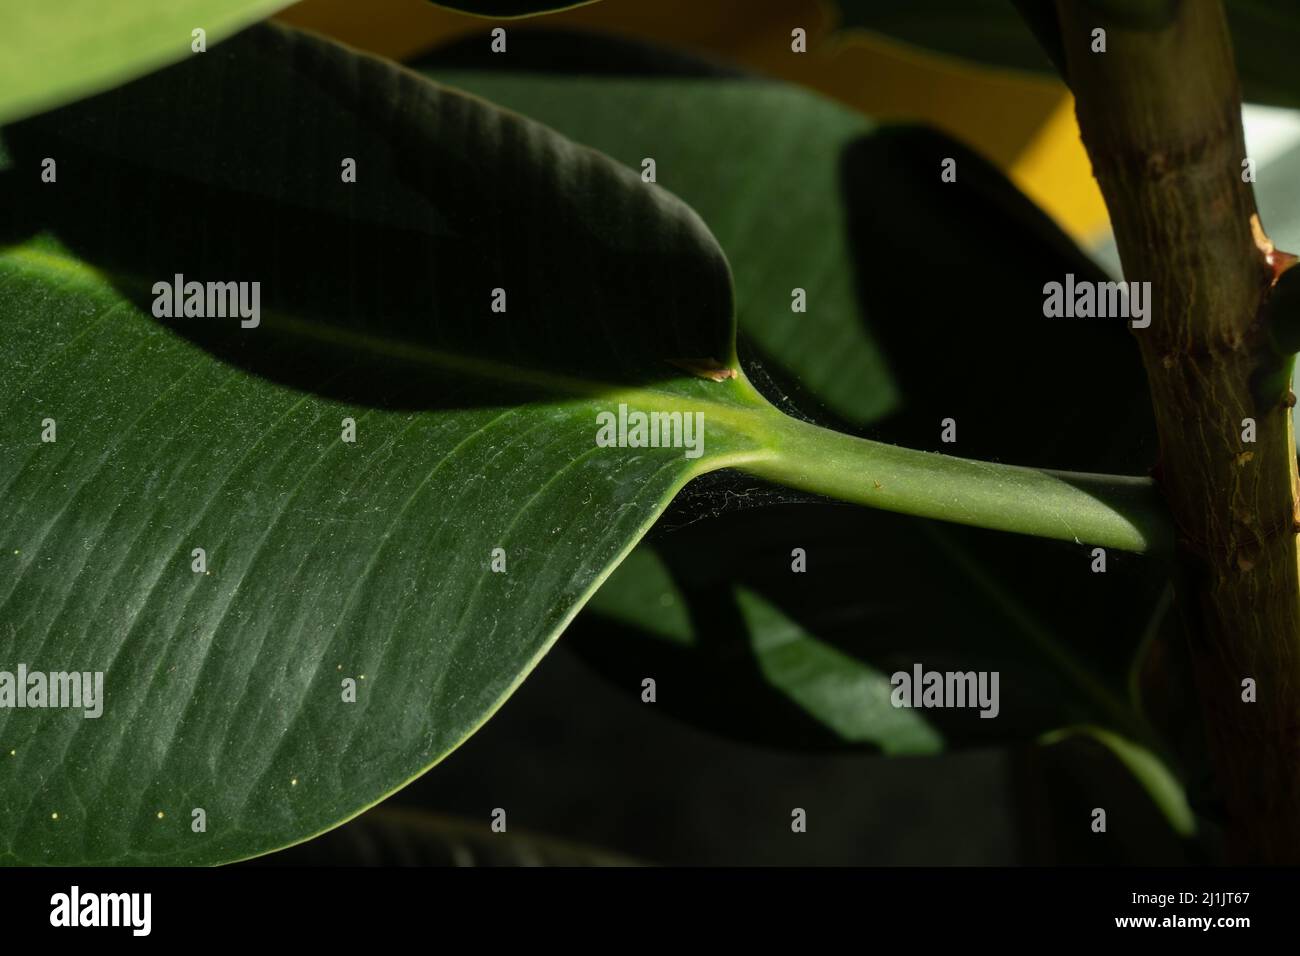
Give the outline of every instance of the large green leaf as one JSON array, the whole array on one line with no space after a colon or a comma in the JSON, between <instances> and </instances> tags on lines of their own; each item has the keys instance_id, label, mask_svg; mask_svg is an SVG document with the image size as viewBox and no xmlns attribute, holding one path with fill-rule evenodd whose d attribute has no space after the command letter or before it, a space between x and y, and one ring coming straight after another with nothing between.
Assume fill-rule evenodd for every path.
<instances>
[{"instance_id":1,"label":"large green leaf","mask_svg":"<svg viewBox=\"0 0 1300 956\"><path fill-rule=\"evenodd\" d=\"M1016 8L1024 9L1049 48L1053 47L1054 11L1048 0L952 0L838 0L844 26L875 31L926 49L998 67L1054 73L1053 64ZM1225 5L1246 100L1300 109L1300 79L1295 68L1295 51L1300 45L1300 2L1296 0L1226 0ZM1122 0L1110 6L1111 16L1168 6L1162 0L1144 5Z\"/></svg>"},{"instance_id":2,"label":"large green leaf","mask_svg":"<svg viewBox=\"0 0 1300 956\"><path fill-rule=\"evenodd\" d=\"M0 0L0 49L0 124L95 93L195 54L193 30L203 29L210 45L290 4L291 0L40 0Z\"/></svg>"},{"instance_id":3,"label":"large green leaf","mask_svg":"<svg viewBox=\"0 0 1300 956\"><path fill-rule=\"evenodd\" d=\"M245 857L309 837L371 805L453 749L495 710L688 477L755 453L739 412L762 404L741 379L681 371L734 366L726 263L700 219L664 190L527 120L322 41L263 26L205 56L103 96L7 129L0 309L3 314L0 555L0 670L105 672L102 717L67 709L0 709L0 861L38 863L209 863ZM197 280L261 281L261 321L152 318L152 284L178 273ZM597 448L596 414L619 406L705 413L704 456L688 459L681 448ZM357 159L357 183L340 182L342 158ZM490 310L493 288L508 289L508 313ZM43 157L57 159L57 182L41 182ZM343 418L356 419L356 444L340 441ZM192 549L206 548L207 573L192 571ZM490 571L493 548L505 550L507 572ZM356 704L342 701L342 680L357 682ZM194 809L206 811L206 833L191 831ZM45 418L56 420L55 443L41 442Z\"/></svg>"},{"instance_id":4,"label":"large green leaf","mask_svg":"<svg viewBox=\"0 0 1300 956\"><path fill-rule=\"evenodd\" d=\"M1295 0L1227 0L1226 9L1234 43L1236 64L1242 81L1244 97L1248 100L1300 109L1300 78L1297 74L1295 52L1300 46L1300 3Z\"/></svg>"},{"instance_id":5,"label":"large green leaf","mask_svg":"<svg viewBox=\"0 0 1300 956\"><path fill-rule=\"evenodd\" d=\"M66 709L5 709L0 715L1 860L44 862L219 862L282 846L340 822L429 767L489 717L687 479L732 464L803 486L828 478L835 494L883 507L1070 538L1083 521L1120 547L1149 547L1154 527L1139 514L1150 485L943 458L840 436L778 414L738 372L727 262L700 218L663 188L533 122L342 48L268 26L142 82L5 130L0 292L4 323L0 549L12 572L0 587L1 663L43 671L105 672L104 715L93 719ZM258 321L152 317L157 291L179 274L192 281L261 283ZM703 417L703 447L602 447L597 417L622 408ZM195 548L206 549L206 570L191 563ZM355 704L340 691L355 680Z\"/></svg>"},{"instance_id":6,"label":"large green leaf","mask_svg":"<svg viewBox=\"0 0 1300 956\"><path fill-rule=\"evenodd\" d=\"M531 114L635 167L645 155L656 157L661 179L706 216L733 265L741 330L751 336L776 389L803 390L808 412L873 425L873 433L939 451L938 422L952 412L963 429L959 447L989 457L1136 471L1149 466L1154 448L1140 360L1121 327L1054 323L1041 318L1042 284L1067 272L1100 280L1102 274L1005 179L960 145L928 132L880 128L811 94L764 82L566 76L557 75L454 72L424 63L432 75ZM1127 694L1130 665L1163 587L1163 566L1109 556L1107 575L1091 574L1089 550L927 525L882 514L803 504L700 521L642 546L603 586L574 636L585 655L631 691L647 676L659 680L658 707L731 734L768 743L813 746L871 745L889 752L927 752L954 745L1030 738L1062 727L1107 726L1141 737L1146 731ZM1001 717L896 710L889 703L889 674L919 661L933 669L1000 670L1004 699ZM809 314L791 313L788 290L797 284L809 290ZM943 183L937 173L946 156L958 158L958 183ZM790 571L795 546L808 552L808 573ZM1107 368L1106 388L1069 385L1091 381L1097 368ZM590 48L580 57L584 70L600 60ZM1167 810L1185 826L1187 814L1167 800Z\"/></svg>"}]
</instances>

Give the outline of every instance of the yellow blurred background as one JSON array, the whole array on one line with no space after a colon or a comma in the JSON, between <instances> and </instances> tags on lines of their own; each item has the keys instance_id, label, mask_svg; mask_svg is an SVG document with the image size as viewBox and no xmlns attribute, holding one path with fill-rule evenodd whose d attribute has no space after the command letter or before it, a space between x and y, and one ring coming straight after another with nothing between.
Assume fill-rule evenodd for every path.
<instances>
[{"instance_id":1,"label":"yellow blurred background","mask_svg":"<svg viewBox=\"0 0 1300 956\"><path fill-rule=\"evenodd\" d=\"M1071 96L1061 82L1028 74L988 69L948 59L859 30L837 30L837 14L832 0L605 0L526 21L505 21L508 30L517 26L602 30L655 41L808 87L876 119L921 121L942 129L988 157L1080 243L1087 245L1107 230L1106 211L1079 137ZM486 29L486 20L438 7L424 0L307 0L283 11L278 19L393 59L404 60L447 41ZM798 26L807 32L808 53L791 53L791 31Z\"/></svg>"}]
</instances>

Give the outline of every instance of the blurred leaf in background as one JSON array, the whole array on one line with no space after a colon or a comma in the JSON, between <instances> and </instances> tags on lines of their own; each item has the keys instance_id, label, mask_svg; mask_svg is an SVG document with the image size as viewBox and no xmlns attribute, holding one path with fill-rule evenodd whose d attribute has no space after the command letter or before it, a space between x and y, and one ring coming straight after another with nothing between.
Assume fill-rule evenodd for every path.
<instances>
[{"instance_id":1,"label":"blurred leaf in background","mask_svg":"<svg viewBox=\"0 0 1300 956\"><path fill-rule=\"evenodd\" d=\"M879 32L915 46L991 66L1055 75L1056 69L1013 2L1006 0L837 0L845 26ZM1296 70L1296 50L1300 48L1300 3L1295 0L1224 0L1245 100L1290 108L1300 107L1300 78ZM1160 17L1171 5L1163 1L1138 3L1126 4L1134 17ZM1020 7L1032 12L1043 11L1040 22L1049 23L1055 16L1046 0L1024 0Z\"/></svg>"},{"instance_id":2,"label":"blurred leaf in background","mask_svg":"<svg viewBox=\"0 0 1300 956\"><path fill-rule=\"evenodd\" d=\"M726 75L633 41L532 30L514 33L515 54L507 71L471 36L415 64L426 74L531 115L635 168L643 155L655 155L663 184L691 203L712 227L732 264L740 326L778 401L800 391L810 415L847 421L891 442L939 450L937 426L947 409L961 409L963 451L976 457L1142 473L1154 454L1141 365L1122 327L1041 323L1043 276L1103 274L996 170L961 145L931 131L878 126L824 99L783 84ZM1021 741L1059 728L1096 724L1143 736L1128 696L1130 667L1163 593L1163 568L1156 560L1116 558L1104 578L1089 574L1085 547L1057 546L833 506L799 504L701 520L640 547L598 593L568 639L613 679L629 689L647 672L664 679L663 709L743 739L793 746L876 746L889 753L932 752L951 746ZM889 703L889 674L920 659L937 669L996 670L1003 674L1004 711L998 719L899 711ZM1166 775L1147 778L1180 829L1192 826L1178 784ZM1096 367L1108 368L1108 389L1060 390L1059 381L1087 381ZM943 157L957 157L959 181L947 185L937 176ZM789 288L807 285L808 313L789 309ZM813 573L791 573L795 546L805 551ZM1024 393L1055 393L1052 402L1024 409ZM994 328L998 346L980 350Z\"/></svg>"},{"instance_id":3,"label":"blurred leaf in background","mask_svg":"<svg viewBox=\"0 0 1300 956\"><path fill-rule=\"evenodd\" d=\"M0 0L0 22L3 33L0 61L0 125L112 87L196 53L199 39L193 31L202 30L202 46L210 46L288 5L293 0L49 0L43 3L26 0Z\"/></svg>"},{"instance_id":4,"label":"blurred leaf in background","mask_svg":"<svg viewBox=\"0 0 1300 956\"><path fill-rule=\"evenodd\" d=\"M517 27L546 30L589 30L655 42L808 87L875 119L917 121L933 125L986 156L1079 242L1089 239L1106 221L1105 210L1079 138L1068 91L1055 77L988 69L920 49L881 34L858 30L837 30L841 11L828 0L657 0L604 0L533 20L504 23L510 34ZM369 0L362 15L352 0L307 0L280 14L282 20L332 35L358 47L405 60L455 38L482 33L484 20L435 6L423 0ZM791 50L791 30L806 30L809 52L801 54Z\"/></svg>"}]
</instances>

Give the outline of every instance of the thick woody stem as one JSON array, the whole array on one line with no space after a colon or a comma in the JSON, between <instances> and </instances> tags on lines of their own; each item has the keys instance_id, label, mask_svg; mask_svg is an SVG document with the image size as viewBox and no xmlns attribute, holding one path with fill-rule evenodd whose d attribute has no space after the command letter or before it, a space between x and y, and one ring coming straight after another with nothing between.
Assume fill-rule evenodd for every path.
<instances>
[{"instance_id":1,"label":"thick woody stem","mask_svg":"<svg viewBox=\"0 0 1300 956\"><path fill-rule=\"evenodd\" d=\"M1141 17L1113 2L1056 1L1062 44L1083 137L1111 215L1126 280L1152 283L1151 325L1135 331L1149 378L1160 442L1159 482L1176 522L1181 570L1176 597L1194 663L1212 760L1226 808L1229 849L1234 859L1255 862L1300 862L1300 576L1296 532L1297 472L1284 360L1271 348L1265 308L1281 262L1259 227L1252 187L1245 177L1240 95L1231 42L1220 0L1172 0L1139 4ZM1247 678L1256 683L1257 701L1242 699ZM1105 52L1098 51L1098 29L1105 29Z\"/></svg>"}]
</instances>

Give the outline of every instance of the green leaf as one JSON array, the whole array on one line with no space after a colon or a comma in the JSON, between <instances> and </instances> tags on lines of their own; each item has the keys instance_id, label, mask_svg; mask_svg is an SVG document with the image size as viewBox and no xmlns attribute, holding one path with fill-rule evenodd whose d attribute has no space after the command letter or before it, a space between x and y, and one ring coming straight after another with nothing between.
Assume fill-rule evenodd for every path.
<instances>
[{"instance_id":1,"label":"green leaf","mask_svg":"<svg viewBox=\"0 0 1300 956\"><path fill-rule=\"evenodd\" d=\"M599 670L631 689L648 675L658 681L658 707L733 737L767 744L816 749L868 746L895 755L1029 740L1063 726L1095 722L1136 735L1146 729L1125 695L1128 666L1140 627L1116 626L1112 600L1143 620L1153 585L1144 567L1111 554L1105 586L1073 587L1069 580L1089 573L1084 552L1021 539L966 541L930 523L841 507L788 504L701 521L657 537L630 556L595 596L570 639ZM926 670L999 672L1000 707L992 720L968 711L899 709L892 706L890 676L919 664ZM1050 601L1034 600L1030 589L1054 586ZM807 571L792 570L801 557Z\"/></svg>"},{"instance_id":2,"label":"green leaf","mask_svg":"<svg viewBox=\"0 0 1300 956\"><path fill-rule=\"evenodd\" d=\"M1300 46L1300 3L1295 0L1228 0L1225 7L1234 43L1236 62L1246 100L1300 109L1300 80L1297 76L1294 51Z\"/></svg>"},{"instance_id":3,"label":"green leaf","mask_svg":"<svg viewBox=\"0 0 1300 956\"><path fill-rule=\"evenodd\" d=\"M598 0L431 0L435 5L486 18L523 18L570 9L596 2Z\"/></svg>"},{"instance_id":4,"label":"green leaf","mask_svg":"<svg viewBox=\"0 0 1300 956\"><path fill-rule=\"evenodd\" d=\"M1042 284L1070 272L1098 279L1105 276L1051 221L982 158L949 138L905 127L883 127L819 96L785 84L742 79L565 75L563 56L573 57L584 72L601 68L605 39L578 50L542 34L519 33L520 54L557 62L557 74L445 69L434 58L416 65L428 75L533 117L639 171L645 158L655 158L658 181L692 206L709 225L732 265L738 323L773 392L789 392L810 414L914 447L954 451L939 441L939 420L958 409L965 411L959 450L974 456L1086 470L1143 471L1154 461L1153 431L1145 401L1145 374L1125 329L1110 323L1053 323L1042 318ZM1114 385L1088 395L1062 386L1068 380L1048 363L1025 363L1033 355L1066 350L1070 370L1114 365ZM947 156L958 162L958 183L942 183L937 173ZM807 312L792 312L792 289L806 291ZM1003 427L1012 402L1024 425ZM1064 440L1082 429L1091 432L1087 445ZM632 58L618 45L609 65ZM1042 398L1031 404L1019 400L1026 389Z\"/></svg>"},{"instance_id":5,"label":"green leaf","mask_svg":"<svg viewBox=\"0 0 1300 956\"><path fill-rule=\"evenodd\" d=\"M0 61L0 125L112 87L193 55L194 29L204 29L208 46L289 5L292 0L51 0L39 3L5 0L0 5L6 53Z\"/></svg>"},{"instance_id":6,"label":"green leaf","mask_svg":"<svg viewBox=\"0 0 1300 956\"><path fill-rule=\"evenodd\" d=\"M665 191L531 122L320 40L266 26L207 55L99 98L5 130L5 252L0 258L0 306L6 331L0 477L7 506L0 520L0 670L105 672L102 717L67 709L0 709L0 861L32 863L218 863L305 839L363 810L436 762L491 715L684 482L694 475L756 454L740 412L764 406L740 378L713 382L671 363L734 367L726 262L699 218ZM244 329L236 319L153 319L153 283L178 273L194 281L261 281L260 325ZM641 409L703 412L704 456L688 459L681 448L597 448L595 416L624 402ZM58 158L56 183L40 182L44 156ZM357 159L357 183L340 182L342 158ZM494 287L508 289L507 314L490 310ZM356 444L340 441L343 418L356 420ZM504 549L506 574L490 571L494 548ZM193 548L206 549L206 573L193 572ZM342 702L342 680L356 681L356 703ZM42 443L43 419L56 422L55 443ZM206 814L206 833L190 829L196 807Z\"/></svg>"},{"instance_id":7,"label":"green leaf","mask_svg":"<svg viewBox=\"0 0 1300 956\"><path fill-rule=\"evenodd\" d=\"M728 264L702 220L665 189L538 124L369 57L277 27L262 27L159 75L4 131L0 304L8 339L0 374L8 385L0 411L0 485L9 506L0 521L0 665L104 674L103 716L47 707L0 710L0 862L213 864L301 841L358 813L432 765L488 719L689 478L721 467L780 467L796 482L873 504L1069 537L1084 527L1115 547L1147 547L1152 529L1128 507L1145 484L938 457L828 432L777 413L737 369ZM260 306L246 318L169 317L160 307L176 275L195 283L258 283ZM685 447L603 447L597 425L623 408L703 422Z\"/></svg>"},{"instance_id":8,"label":"green leaf","mask_svg":"<svg viewBox=\"0 0 1300 956\"><path fill-rule=\"evenodd\" d=\"M736 281L738 319L765 367L809 388L840 419L857 425L877 420L899 405L898 388L881 356L873 325L860 317L844 207L840 199L840 159L854 142L876 128L870 120L789 85L741 80L714 81L685 78L580 77L443 69L431 60L421 68L435 79L466 89L539 120L639 171L645 158L655 159L658 182L684 199L701 215L726 251ZM536 47L539 58L548 51L540 36L521 34L514 39L521 56ZM792 289L807 292L808 312L792 317Z\"/></svg>"},{"instance_id":9,"label":"green leaf","mask_svg":"<svg viewBox=\"0 0 1300 956\"><path fill-rule=\"evenodd\" d=\"M739 324L759 368L754 375L764 389L813 418L841 422L901 445L1080 470L1143 472L1156 457L1143 368L1126 328L1112 323L1044 320L1042 285L1069 273L1099 281L1107 278L1049 219L977 154L944 136L906 127L881 127L812 93L776 83L747 80L564 75L443 69L430 60L421 67L427 74L524 112L638 170L644 158L654 157L659 180L703 215L732 264ZM940 442L940 419L960 411L961 434L955 447ZM937 173L949 156L957 161L958 182L942 183ZM807 292L807 313L791 311L793 288ZM1083 380L1104 365L1108 381L1090 388ZM590 50L571 54L587 69L600 62Z\"/></svg>"},{"instance_id":10,"label":"green leaf","mask_svg":"<svg viewBox=\"0 0 1300 956\"><path fill-rule=\"evenodd\" d=\"M921 4L912 0L838 0L844 27L872 30L935 52L996 67L1055 74L1055 67L1034 36L1036 31L1051 50L1060 44L1050 42L1051 22L1042 11L1051 7L1047 0L1023 0L1018 4L1031 19L1033 31L1022 18L1012 0L927 0ZM1227 0L1224 4L1236 51L1236 58L1245 100L1300 109L1300 82L1295 71L1294 51L1300 44L1300 2L1296 0ZM1159 21L1162 11L1169 6L1167 0L1138 4L1126 0L1106 5L1111 18L1127 14Z\"/></svg>"},{"instance_id":11,"label":"green leaf","mask_svg":"<svg viewBox=\"0 0 1300 956\"><path fill-rule=\"evenodd\" d=\"M942 748L941 735L916 713L890 707L888 673L849 649L823 625L860 629L869 617L870 604L837 599L820 615L814 600L791 609L778 607L758 592L771 593L775 572L762 578L763 561L750 558L757 546L775 569L782 564L764 531L772 526L761 514L713 518L708 528L698 524L637 548L600 589L572 635L584 657L617 682L632 689L648 676L663 686L661 702L667 711L744 740L816 747L834 743L875 745L887 753L930 753ZM808 626L808 613L819 619ZM817 586L818 598L829 594ZM829 580L822 572L816 582Z\"/></svg>"},{"instance_id":12,"label":"green leaf","mask_svg":"<svg viewBox=\"0 0 1300 956\"><path fill-rule=\"evenodd\" d=\"M1092 737L1110 750L1142 785L1173 828L1180 836L1192 836L1196 830L1195 817L1189 805L1182 785L1163 762L1149 750L1104 729L1095 727L1064 728L1045 736L1041 743L1050 745L1076 735Z\"/></svg>"},{"instance_id":13,"label":"green leaf","mask_svg":"<svg viewBox=\"0 0 1300 956\"><path fill-rule=\"evenodd\" d=\"M709 220L733 267L741 330L751 336L773 392L794 389L814 415L872 424L876 436L938 450L940 418L957 410L961 447L983 457L1130 470L1147 468L1155 452L1141 363L1124 329L1112 324L1053 324L1041 317L1042 284L1069 272L1099 280L1103 274L995 170L957 143L922 131L878 127L811 94L776 84L746 81L453 72L425 63L429 73L539 118L633 166L653 155L661 179ZM891 753L932 752L943 747L1028 739L1062 726L1095 721L1137 735L1146 730L1126 695L1131 658L1163 585L1163 568L1110 556L1107 575L1092 575L1088 547L1060 546L805 503L702 520L641 546L602 586L573 636L586 657L631 691L648 675L659 679L658 707L742 739L804 747L873 746ZM1005 699L999 719L894 709L888 701L888 676L919 661L928 668L1001 670ZM949 155L958 160L958 183L943 184L936 173ZM810 310L792 314L788 291L806 286ZM808 574L791 573L791 549L808 552ZM1105 387L1087 387L1097 367L1108 369Z\"/></svg>"}]
</instances>

